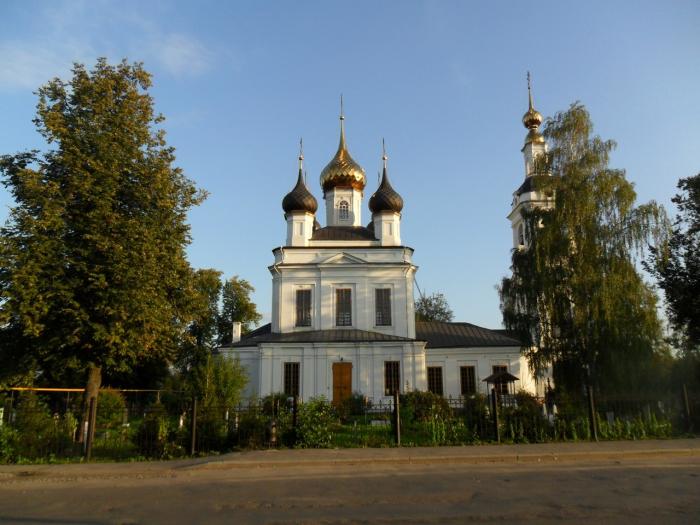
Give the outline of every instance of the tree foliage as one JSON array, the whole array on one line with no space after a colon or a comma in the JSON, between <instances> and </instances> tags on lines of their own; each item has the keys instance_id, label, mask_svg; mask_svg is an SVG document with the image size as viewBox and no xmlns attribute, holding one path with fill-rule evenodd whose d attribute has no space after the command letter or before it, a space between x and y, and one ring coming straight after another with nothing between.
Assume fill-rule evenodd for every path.
<instances>
[{"instance_id":1,"label":"tree foliage","mask_svg":"<svg viewBox=\"0 0 700 525\"><path fill-rule=\"evenodd\" d=\"M191 395L195 395L202 402L205 407L231 408L240 402L242 392L248 382L248 378L244 368L238 359L231 359L221 355L209 355L205 362L191 370L186 385Z\"/></svg>"},{"instance_id":2,"label":"tree foliage","mask_svg":"<svg viewBox=\"0 0 700 525\"><path fill-rule=\"evenodd\" d=\"M215 348L218 335L219 309L221 290L222 286L220 280L221 272L213 269L199 269L193 273L193 282L194 294L192 304L192 320L181 342L177 363L177 367L183 372L206 363L210 355Z\"/></svg>"},{"instance_id":3,"label":"tree foliage","mask_svg":"<svg viewBox=\"0 0 700 525\"><path fill-rule=\"evenodd\" d=\"M246 335L253 327L259 323L262 318L250 296L255 291L254 287L246 280L235 276L226 281L222 287L222 307L219 317L219 344L227 344L231 342L232 330L232 324L234 321L242 323L242 333Z\"/></svg>"},{"instance_id":4,"label":"tree foliage","mask_svg":"<svg viewBox=\"0 0 700 525\"><path fill-rule=\"evenodd\" d=\"M444 295L440 291L428 296L421 296L415 304L415 315L417 321L429 321L450 322L454 319L454 315Z\"/></svg>"},{"instance_id":5,"label":"tree foliage","mask_svg":"<svg viewBox=\"0 0 700 525\"><path fill-rule=\"evenodd\" d=\"M124 373L145 362L166 360L173 356L189 320L190 303L193 295L191 272L184 250L191 238L185 214L205 197L174 163L174 150L166 144L164 131L158 127L164 118L154 113L153 101L148 92L152 77L139 65L123 61L114 67L101 58L91 71L77 63L68 82L56 78L40 88L35 125L51 148L44 153L32 151L1 157L0 166L5 184L15 201L8 222L0 232L0 346L0 354L22 370L35 369L50 377L87 368Z\"/></svg>"},{"instance_id":6,"label":"tree foliage","mask_svg":"<svg viewBox=\"0 0 700 525\"><path fill-rule=\"evenodd\" d=\"M504 279L499 289L504 324L508 329L516 331L525 343L530 364L538 373L554 364L555 381L561 386L575 390L583 383L592 380L598 387L608 391L637 385L661 344L661 327L656 312L657 297L636 270L635 258L651 240L662 238L667 227L664 210L654 202L635 206L636 194L624 171L608 167L610 154L616 144L592 135L592 125L588 112L581 104L573 104L568 110L547 121L544 134L551 148L548 156L540 159L534 188L551 199L553 205L526 208L523 215L528 248L514 250L512 256L512 276Z\"/></svg>"},{"instance_id":7,"label":"tree foliage","mask_svg":"<svg viewBox=\"0 0 700 525\"><path fill-rule=\"evenodd\" d=\"M262 317L258 312L255 303L250 299L250 294L254 289L249 282L236 276L222 282L220 271L212 269L199 269L194 274L195 297L193 303L193 320L188 329L187 336L183 339L178 366L183 373L207 362L211 354L218 346L231 342L233 320L242 322L244 331L250 330L251 326L258 323Z\"/></svg>"},{"instance_id":8,"label":"tree foliage","mask_svg":"<svg viewBox=\"0 0 700 525\"><path fill-rule=\"evenodd\" d=\"M668 317L679 337L681 349L691 352L700 352L700 173L693 177L681 179L678 184L680 192L673 199L678 211L668 243L652 248L652 255L646 267L657 277L659 285L665 292Z\"/></svg>"}]
</instances>

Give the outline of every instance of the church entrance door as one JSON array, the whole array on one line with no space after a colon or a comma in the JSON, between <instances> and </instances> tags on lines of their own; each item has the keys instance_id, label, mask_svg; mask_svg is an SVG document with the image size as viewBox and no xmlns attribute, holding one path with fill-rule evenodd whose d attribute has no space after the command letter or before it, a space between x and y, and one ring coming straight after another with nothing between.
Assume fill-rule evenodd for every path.
<instances>
[{"instance_id":1,"label":"church entrance door","mask_svg":"<svg viewBox=\"0 0 700 525\"><path fill-rule=\"evenodd\" d=\"M351 395L352 391L352 363L339 362L341 363L333 363L332 367L333 373L333 404L338 404Z\"/></svg>"}]
</instances>

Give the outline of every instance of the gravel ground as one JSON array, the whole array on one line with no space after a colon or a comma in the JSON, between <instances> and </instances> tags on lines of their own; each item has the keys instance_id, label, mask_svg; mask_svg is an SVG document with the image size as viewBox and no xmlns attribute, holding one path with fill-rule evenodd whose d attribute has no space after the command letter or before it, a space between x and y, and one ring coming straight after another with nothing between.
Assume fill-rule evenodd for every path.
<instances>
[{"instance_id":1,"label":"gravel ground","mask_svg":"<svg viewBox=\"0 0 700 525\"><path fill-rule=\"evenodd\" d=\"M293 451L231 455L211 460L108 465L6 466L0 468L0 523L95 524L256 523L285 524L310 523L333 524L369 523L394 524L494 522L505 523L700 523L700 458L694 441L687 447L664 445L657 446L630 444L631 455L620 444L618 453L595 445L560 449L555 459L546 447L519 447L521 460L516 459L504 448L473 450L454 449L398 450L354 452L336 451ZM494 453L498 450L505 451L500 461ZM387 456L394 461L376 461ZM424 461L405 462L410 457ZM594 452L604 449L605 457Z\"/></svg>"}]
</instances>

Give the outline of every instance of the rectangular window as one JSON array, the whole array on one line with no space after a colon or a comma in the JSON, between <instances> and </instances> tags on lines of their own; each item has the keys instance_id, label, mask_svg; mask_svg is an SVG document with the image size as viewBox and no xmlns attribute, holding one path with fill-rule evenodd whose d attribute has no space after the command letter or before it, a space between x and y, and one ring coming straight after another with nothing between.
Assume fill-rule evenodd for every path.
<instances>
[{"instance_id":1,"label":"rectangular window","mask_svg":"<svg viewBox=\"0 0 700 525\"><path fill-rule=\"evenodd\" d=\"M375 289L375 295L376 317L375 321L377 326L391 326L392 323L391 318L391 289L385 288L387 289Z\"/></svg>"},{"instance_id":2,"label":"rectangular window","mask_svg":"<svg viewBox=\"0 0 700 525\"><path fill-rule=\"evenodd\" d=\"M352 312L351 293L351 289L336 289L336 326L352 326Z\"/></svg>"},{"instance_id":3,"label":"rectangular window","mask_svg":"<svg viewBox=\"0 0 700 525\"><path fill-rule=\"evenodd\" d=\"M400 391L400 374L399 369L400 363L397 361L385 361L385 395L389 396L394 394L394 392Z\"/></svg>"},{"instance_id":4,"label":"rectangular window","mask_svg":"<svg viewBox=\"0 0 700 525\"><path fill-rule=\"evenodd\" d=\"M508 395L508 384L505 380L494 385L498 394L503 395ZM507 372L507 365L493 365L492 369L494 374L501 372Z\"/></svg>"},{"instance_id":5,"label":"rectangular window","mask_svg":"<svg viewBox=\"0 0 700 525\"><path fill-rule=\"evenodd\" d=\"M461 395L465 396L477 393L476 392L475 366L460 366L460 377Z\"/></svg>"},{"instance_id":6,"label":"rectangular window","mask_svg":"<svg viewBox=\"0 0 700 525\"><path fill-rule=\"evenodd\" d=\"M299 396L300 370L300 363L296 362L286 362L284 365L284 391L285 395L293 397Z\"/></svg>"},{"instance_id":7,"label":"rectangular window","mask_svg":"<svg viewBox=\"0 0 700 525\"><path fill-rule=\"evenodd\" d=\"M311 326L311 289L302 289L296 291L296 326L301 327L306 327Z\"/></svg>"},{"instance_id":8,"label":"rectangular window","mask_svg":"<svg viewBox=\"0 0 700 525\"><path fill-rule=\"evenodd\" d=\"M442 367L427 367L428 383L428 391L441 396L443 395L443 384Z\"/></svg>"}]
</instances>

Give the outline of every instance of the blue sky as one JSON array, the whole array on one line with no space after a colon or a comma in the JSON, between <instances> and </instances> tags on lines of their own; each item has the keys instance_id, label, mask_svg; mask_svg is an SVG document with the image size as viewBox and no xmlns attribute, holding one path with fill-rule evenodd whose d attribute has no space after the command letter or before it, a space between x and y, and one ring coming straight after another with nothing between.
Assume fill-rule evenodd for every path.
<instances>
[{"instance_id":1,"label":"blue sky","mask_svg":"<svg viewBox=\"0 0 700 525\"><path fill-rule=\"evenodd\" d=\"M508 271L511 243L508 215L512 192L524 179L521 148L525 132L520 120L527 103L525 72L532 71L535 105L546 117L578 100L588 107L598 134L619 142L611 164L626 169L642 203L653 198L669 208L677 180L700 172L700 5L697 1L477 2L420 1L214 2L121 1L41 2L4 0L0 5L0 154L44 146L32 123L36 101L33 90L53 76L66 76L75 60L91 65L98 56L144 62L153 75L156 109L164 114L168 141L177 151L177 164L211 196L190 215L193 241L187 252L194 267L211 267L246 278L257 288L254 298L268 319L271 304L270 249L284 243L285 228L280 199L295 185L298 139L303 135L309 186L320 201L319 173L338 147L338 95L344 93L348 148L369 176L365 202L376 187L376 174L381 164L381 137L386 139L392 183L405 199L402 240L414 248L420 289L445 293L457 319L493 328L501 325L496 285ZM0 189L0 219L4 219L11 202L5 189ZM370 219L365 203L363 221Z\"/></svg>"}]
</instances>

